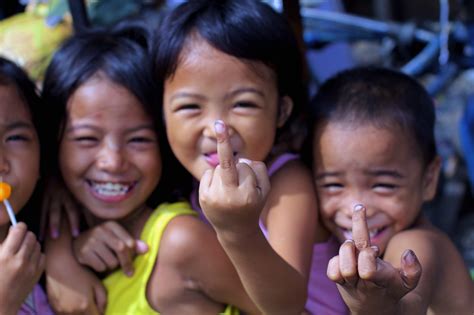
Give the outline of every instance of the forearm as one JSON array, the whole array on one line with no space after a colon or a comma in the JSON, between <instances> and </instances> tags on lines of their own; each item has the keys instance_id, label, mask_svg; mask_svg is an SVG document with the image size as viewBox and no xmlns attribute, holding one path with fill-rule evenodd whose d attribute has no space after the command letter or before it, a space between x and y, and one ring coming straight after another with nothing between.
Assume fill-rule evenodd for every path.
<instances>
[{"instance_id":1,"label":"forearm","mask_svg":"<svg viewBox=\"0 0 474 315\"><path fill-rule=\"evenodd\" d=\"M219 241L236 269L245 289L253 301L264 314L300 314L304 309L307 293L306 282L303 276L276 253L266 239L262 232L258 229L254 234L245 236L241 235L236 236L225 232L217 232Z\"/></svg>"}]
</instances>

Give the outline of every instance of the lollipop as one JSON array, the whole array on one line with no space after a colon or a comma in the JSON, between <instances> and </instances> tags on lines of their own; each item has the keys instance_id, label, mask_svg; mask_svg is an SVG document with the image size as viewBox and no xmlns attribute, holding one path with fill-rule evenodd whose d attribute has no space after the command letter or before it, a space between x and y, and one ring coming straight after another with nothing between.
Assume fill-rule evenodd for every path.
<instances>
[{"instance_id":1,"label":"lollipop","mask_svg":"<svg viewBox=\"0 0 474 315\"><path fill-rule=\"evenodd\" d=\"M3 202L5 206L10 219L12 225L16 225L17 223L14 212L7 198L10 196L11 192L11 186L8 184L0 181L0 202Z\"/></svg>"}]
</instances>

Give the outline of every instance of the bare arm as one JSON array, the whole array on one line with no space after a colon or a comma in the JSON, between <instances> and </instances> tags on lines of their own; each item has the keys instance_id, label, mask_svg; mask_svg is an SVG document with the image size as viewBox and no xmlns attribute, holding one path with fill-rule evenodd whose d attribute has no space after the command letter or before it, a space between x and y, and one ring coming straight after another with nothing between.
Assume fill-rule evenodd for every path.
<instances>
[{"instance_id":1,"label":"bare arm","mask_svg":"<svg viewBox=\"0 0 474 315\"><path fill-rule=\"evenodd\" d=\"M267 220L270 234L270 244L266 239L259 227L258 223L270 188L266 167L262 162L235 163L227 132L219 134L216 129L220 165L214 170L207 171L200 182L200 200L203 210L215 229L220 242L235 267L246 290L262 312L270 314L298 314L303 311L307 293L307 276L311 253L311 246L314 235L314 227L316 223L314 204L306 208L300 204L294 205L289 210L287 202L282 204L279 210L269 211ZM294 227L286 230L280 230L283 226L290 227L295 221L308 223L308 234L301 236L301 231ZM302 239L303 255L292 253L291 245ZM281 212L284 208L287 212L285 223ZM290 215L294 213L297 218L293 223ZM307 214L306 219L300 219Z\"/></svg>"},{"instance_id":2,"label":"bare arm","mask_svg":"<svg viewBox=\"0 0 474 315\"><path fill-rule=\"evenodd\" d=\"M174 314L213 314L220 313L226 304L235 306L249 314L257 314L261 313L246 293L232 264L217 240L214 232L211 227L207 225L197 218L190 216L179 216L170 222L163 235L157 260L155 270L149 283L148 293L150 304L163 313ZM167 283L166 289L161 285Z\"/></svg>"},{"instance_id":3,"label":"bare arm","mask_svg":"<svg viewBox=\"0 0 474 315\"><path fill-rule=\"evenodd\" d=\"M49 301L54 310L59 314L100 314L105 310L106 300L106 292L100 280L90 271L77 262L72 252L71 237L69 233L67 224L63 223L61 226L61 230L58 238L54 240L49 237L46 241L46 277L47 289Z\"/></svg>"}]
</instances>

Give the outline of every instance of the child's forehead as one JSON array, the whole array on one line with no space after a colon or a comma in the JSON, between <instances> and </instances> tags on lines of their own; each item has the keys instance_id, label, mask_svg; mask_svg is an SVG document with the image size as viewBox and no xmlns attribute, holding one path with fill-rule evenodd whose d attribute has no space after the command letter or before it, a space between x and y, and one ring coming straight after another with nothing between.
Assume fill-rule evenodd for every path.
<instances>
[{"instance_id":1,"label":"child's forehead","mask_svg":"<svg viewBox=\"0 0 474 315\"><path fill-rule=\"evenodd\" d=\"M198 34L197 33L193 33L186 39L180 52L177 62L175 73L178 68L191 65L202 66L204 72L206 69L205 61L210 61L216 65L225 63L231 65L235 65L246 71L258 76L263 80L276 80L276 73L272 67L258 60L253 60L241 58L220 49Z\"/></svg>"},{"instance_id":2,"label":"child's forehead","mask_svg":"<svg viewBox=\"0 0 474 315\"><path fill-rule=\"evenodd\" d=\"M413 134L408 129L396 124L381 124L367 121L362 123L353 121L341 120L343 121L334 121L324 122L314 126L314 150L321 151L320 154L324 154L327 149L344 142L348 145L340 145L342 151L350 149L354 147L364 147L373 152L404 151L413 156L418 156L422 159L422 154Z\"/></svg>"},{"instance_id":3,"label":"child's forehead","mask_svg":"<svg viewBox=\"0 0 474 315\"><path fill-rule=\"evenodd\" d=\"M0 117L0 121L4 122L16 118L17 120L19 115L24 119L31 120L31 114L29 109L26 103L23 98L19 93L15 85L11 84L4 85L0 83L0 110L1 114Z\"/></svg>"}]
</instances>

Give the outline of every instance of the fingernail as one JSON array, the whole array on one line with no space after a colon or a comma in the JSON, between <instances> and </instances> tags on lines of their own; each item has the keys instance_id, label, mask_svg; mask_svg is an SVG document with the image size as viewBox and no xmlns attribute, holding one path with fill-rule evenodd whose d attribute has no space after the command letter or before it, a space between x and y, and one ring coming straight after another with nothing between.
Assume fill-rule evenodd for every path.
<instances>
[{"instance_id":1,"label":"fingernail","mask_svg":"<svg viewBox=\"0 0 474 315\"><path fill-rule=\"evenodd\" d=\"M146 253L148 250L148 245L144 242L140 240L138 240L136 244L137 246L137 251L140 253Z\"/></svg>"},{"instance_id":2,"label":"fingernail","mask_svg":"<svg viewBox=\"0 0 474 315\"><path fill-rule=\"evenodd\" d=\"M74 228L72 232L72 234L74 238L78 237L80 233L78 229L76 228Z\"/></svg>"},{"instance_id":3,"label":"fingernail","mask_svg":"<svg viewBox=\"0 0 474 315\"><path fill-rule=\"evenodd\" d=\"M413 265L415 263L416 259L416 257L413 251L411 250L406 250L403 255L402 257L405 263L409 265Z\"/></svg>"},{"instance_id":4,"label":"fingernail","mask_svg":"<svg viewBox=\"0 0 474 315\"><path fill-rule=\"evenodd\" d=\"M347 239L343 242L346 243L352 243L355 242L351 239Z\"/></svg>"},{"instance_id":5,"label":"fingernail","mask_svg":"<svg viewBox=\"0 0 474 315\"><path fill-rule=\"evenodd\" d=\"M243 158L239 158L238 161L239 163L243 163L249 165L251 164L251 160Z\"/></svg>"},{"instance_id":6,"label":"fingernail","mask_svg":"<svg viewBox=\"0 0 474 315\"><path fill-rule=\"evenodd\" d=\"M130 271L126 271L125 273L128 277L132 277L134 272L132 271L134 270L128 270Z\"/></svg>"},{"instance_id":7,"label":"fingernail","mask_svg":"<svg viewBox=\"0 0 474 315\"><path fill-rule=\"evenodd\" d=\"M216 133L217 133L221 134L225 132L225 125L223 121L221 120L216 120L214 125Z\"/></svg>"},{"instance_id":8,"label":"fingernail","mask_svg":"<svg viewBox=\"0 0 474 315\"><path fill-rule=\"evenodd\" d=\"M355 211L353 212L357 212L360 211L364 209L364 206L361 204L356 204L353 209Z\"/></svg>"},{"instance_id":9,"label":"fingernail","mask_svg":"<svg viewBox=\"0 0 474 315\"><path fill-rule=\"evenodd\" d=\"M51 232L51 236L53 239L57 239L59 236L59 231L56 229L52 229Z\"/></svg>"}]
</instances>

